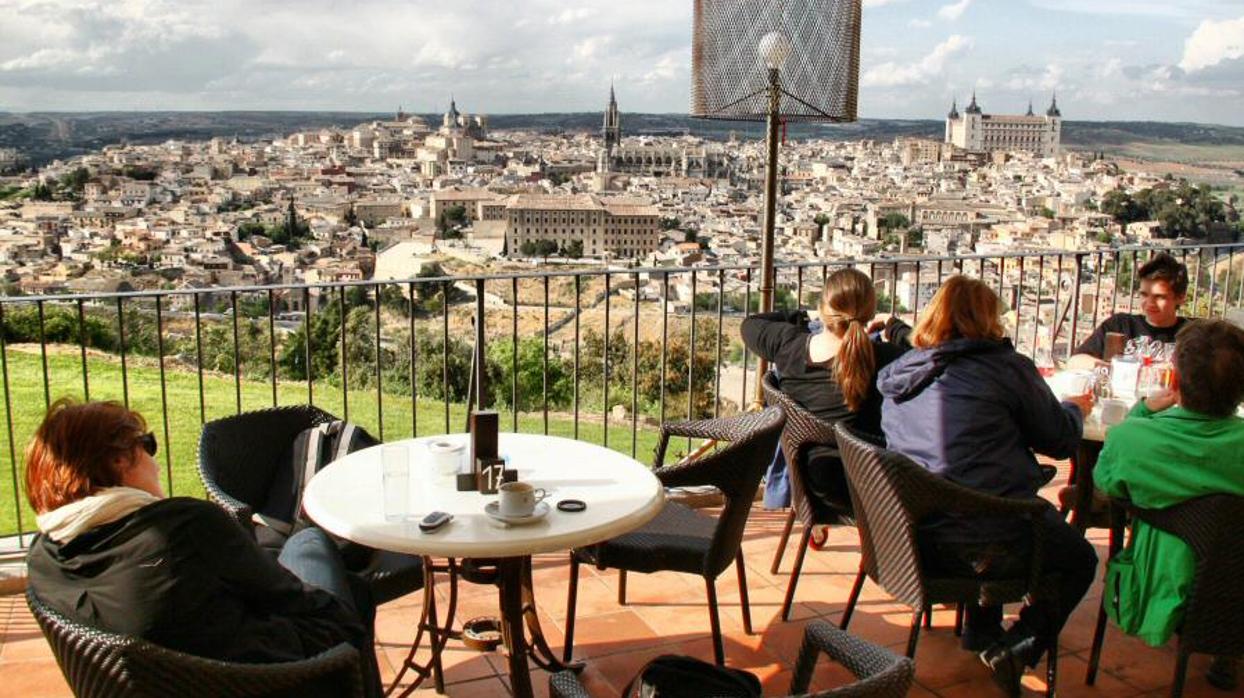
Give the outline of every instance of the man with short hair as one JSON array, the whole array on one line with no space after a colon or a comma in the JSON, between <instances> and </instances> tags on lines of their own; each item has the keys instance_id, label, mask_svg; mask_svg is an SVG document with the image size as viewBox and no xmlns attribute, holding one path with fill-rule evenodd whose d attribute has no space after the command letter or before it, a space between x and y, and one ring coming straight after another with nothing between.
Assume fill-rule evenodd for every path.
<instances>
[{"instance_id":1,"label":"man with short hair","mask_svg":"<svg viewBox=\"0 0 1244 698\"><path fill-rule=\"evenodd\" d=\"M1144 336L1165 343L1173 342L1177 333L1190 321L1177 313L1185 300L1188 284L1187 268L1168 253L1163 252L1156 255L1139 269L1141 314L1116 313L1100 324L1089 337L1076 349L1076 353L1068 361L1068 368L1093 368L1105 358L1107 333L1119 333L1129 340Z\"/></svg>"},{"instance_id":2,"label":"man with short hair","mask_svg":"<svg viewBox=\"0 0 1244 698\"><path fill-rule=\"evenodd\" d=\"M1244 330L1224 321L1201 320L1189 323L1176 337L1174 389L1138 403L1125 421L1110 430L1094 472L1095 485L1111 496L1128 498L1135 506L1146 509L1163 509L1196 497L1218 493L1244 496L1244 420L1235 413L1244 395ZM1137 520L1130 546L1114 558L1108 567L1108 588L1117 589L1118 603L1105 606L1121 629L1153 646L1164 644L1182 621L1186 596L1196 566L1193 551L1180 539ZM1220 688L1234 688L1236 661L1218 658L1210 668L1209 681ZM1127 567L1133 571L1131 575L1117 573Z\"/></svg>"}]
</instances>

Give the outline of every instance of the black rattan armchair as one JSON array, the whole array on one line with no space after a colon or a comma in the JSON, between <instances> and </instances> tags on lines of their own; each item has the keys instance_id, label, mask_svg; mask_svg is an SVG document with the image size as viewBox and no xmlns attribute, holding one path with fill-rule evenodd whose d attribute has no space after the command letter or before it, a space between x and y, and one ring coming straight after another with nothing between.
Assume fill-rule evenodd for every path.
<instances>
[{"instance_id":1,"label":"black rattan armchair","mask_svg":"<svg viewBox=\"0 0 1244 698\"><path fill-rule=\"evenodd\" d=\"M364 697L364 686L358 651L345 642L306 660L267 664L238 663L202 658L167 649L137 638L105 632L70 620L44 604L29 586L26 593L27 603L41 628L71 689L78 698L216 698L220 696L239 698L311 698Z\"/></svg>"},{"instance_id":2,"label":"black rattan armchair","mask_svg":"<svg viewBox=\"0 0 1244 698\"><path fill-rule=\"evenodd\" d=\"M1239 545L1244 536L1244 497L1221 494L1200 497L1160 510L1128 508L1135 519L1179 538L1189 545L1196 559L1196 566L1178 634L1176 669L1170 695L1177 697L1182 695L1189 656L1193 653L1205 653L1218 656L1237 657L1244 653L1244 596L1238 591L1239 580L1244 579L1244 549ZM1086 682L1092 684L1097 673L1104 637L1105 619L1103 606L1094 636ZM1109 594L1107 589L1103 594L1102 603L1107 603Z\"/></svg>"},{"instance_id":3,"label":"black rattan armchair","mask_svg":"<svg viewBox=\"0 0 1244 698\"><path fill-rule=\"evenodd\" d=\"M902 698L907 695L914 676L914 664L911 659L898 656L887 649L857 638L823 621L813 621L806 625L804 638L792 680L791 695L809 698ZM821 653L844 666L859 680L850 684L810 694L807 693L813 671ZM590 698L574 671L563 671L549 676L550 696L554 698Z\"/></svg>"},{"instance_id":4,"label":"black rattan armchair","mask_svg":"<svg viewBox=\"0 0 1244 698\"><path fill-rule=\"evenodd\" d=\"M773 374L769 372L763 379L763 387L767 404L779 406L787 420L780 439L788 464L787 469L791 490L791 509L776 551L771 570L771 574L777 574L781 559L796 518L804 523L781 612L781 619L788 620L804 558L816 527L844 523L853 523L850 501L810 500L804 484L804 469L807 465L808 453L813 446L829 446L837 449L837 444L832 425L820 420L779 389Z\"/></svg>"},{"instance_id":5,"label":"black rattan armchair","mask_svg":"<svg viewBox=\"0 0 1244 698\"><path fill-rule=\"evenodd\" d=\"M198 467L208 497L223 508L247 530L256 533L252 515L263 505L277 476L276 468L289 465L283 457L299 433L309 428L336 420L333 415L311 405L297 405L248 412L212 421L204 426L200 440ZM385 603L422 588L422 561L417 557L390 552L369 550L356 546L363 555L346 555L347 568L367 579L376 603ZM265 530L270 537L280 535Z\"/></svg>"},{"instance_id":6,"label":"black rattan armchair","mask_svg":"<svg viewBox=\"0 0 1244 698\"><path fill-rule=\"evenodd\" d=\"M645 573L667 570L699 575L705 578L716 663L724 664L724 649L721 635L714 581L733 561L737 570L745 632L752 633L741 540L762 475L775 450L784 420L780 409L770 408L760 411L722 419L663 424L656 457L657 475L665 487L713 485L724 494L724 507L716 519L669 500L656 518L640 529L594 546L572 550L564 656L568 662L572 656L579 565L584 563L619 569L619 603L625 604L627 570ZM661 467L669 440L673 436L712 439L722 443L716 450L688 463Z\"/></svg>"},{"instance_id":7,"label":"black rattan armchair","mask_svg":"<svg viewBox=\"0 0 1244 698\"><path fill-rule=\"evenodd\" d=\"M906 656L914 658L921 622L935 603L998 605L1022 601L1031 594L1054 594L1055 584L1041 572L1043 536L1037 521L1052 505L1042 498L1020 499L992 496L956 484L931 473L904 456L866 441L844 424L834 427L846 470L861 542L861 569L855 581L840 625L846 629L866 575L913 611ZM1033 548L1028 578L992 580L934 577L922 566L917 538L917 525L930 514L945 513L971 516L1020 517L1033 521ZM1047 638L1047 692L1052 696L1055 690L1058 637Z\"/></svg>"}]
</instances>

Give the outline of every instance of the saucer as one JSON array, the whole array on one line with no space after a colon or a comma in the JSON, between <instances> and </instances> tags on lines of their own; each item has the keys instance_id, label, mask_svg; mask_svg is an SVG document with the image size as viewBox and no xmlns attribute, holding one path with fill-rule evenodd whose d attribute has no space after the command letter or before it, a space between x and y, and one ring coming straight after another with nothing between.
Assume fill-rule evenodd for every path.
<instances>
[{"instance_id":1,"label":"saucer","mask_svg":"<svg viewBox=\"0 0 1244 698\"><path fill-rule=\"evenodd\" d=\"M512 525L521 525L533 523L541 520L550 512L550 508L547 502L541 501L536 504L531 514L527 516L511 516L503 515L500 511L499 502L495 501L488 502L484 509L485 514L497 521Z\"/></svg>"}]
</instances>

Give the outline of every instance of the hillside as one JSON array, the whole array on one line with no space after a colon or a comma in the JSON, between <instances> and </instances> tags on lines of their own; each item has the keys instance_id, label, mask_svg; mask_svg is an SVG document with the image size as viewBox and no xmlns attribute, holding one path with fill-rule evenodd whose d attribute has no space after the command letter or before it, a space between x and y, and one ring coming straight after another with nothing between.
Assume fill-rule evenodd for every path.
<instances>
[{"instance_id":1,"label":"hillside","mask_svg":"<svg viewBox=\"0 0 1244 698\"><path fill-rule=\"evenodd\" d=\"M219 136L249 140L277 137L294 131L332 126L348 127L390 115L355 112L238 112L168 112L0 113L0 147L16 147L38 165L92 151L113 143L157 143L170 139L201 140ZM1120 156L1193 162L1244 162L1244 128L1192 123L1067 121L1063 130L1064 144L1080 150L1102 150ZM887 140L902 136L941 138L944 128L941 120L864 119L852 124L792 125L787 132L790 138L818 137L839 140L875 139ZM734 134L742 138L762 138L764 124L697 120L682 114L624 114L623 123L627 135L675 135L687 133L713 139L724 139ZM545 132L594 132L600 128L600 113L509 114L490 115L491 127L499 129L527 129ZM434 124L440 115L423 115Z\"/></svg>"}]
</instances>

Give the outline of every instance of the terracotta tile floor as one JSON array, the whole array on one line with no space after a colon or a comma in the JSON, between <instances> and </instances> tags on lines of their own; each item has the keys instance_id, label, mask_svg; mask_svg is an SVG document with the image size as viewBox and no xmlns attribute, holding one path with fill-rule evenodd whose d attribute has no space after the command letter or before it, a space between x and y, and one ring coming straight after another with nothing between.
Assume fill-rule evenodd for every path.
<instances>
[{"instance_id":1,"label":"terracotta tile floor","mask_svg":"<svg viewBox=\"0 0 1244 698\"><path fill-rule=\"evenodd\" d=\"M818 617L837 623L859 562L856 532L848 527L833 531L825 551L808 553L790 623L777 618L788 576L769 574L769 566L785 516L756 509L750 522L744 547L755 635L744 635L734 572L729 570L717 582L728 663L758 674L769 696L786 696L805 621ZM583 568L578 606L575 655L588 663L582 679L594 696L616 696L646 660L667 652L711 658L703 584L696 578L676 574L632 575L628 578L628 606L617 605L617 572ZM1097 685L1086 687L1083 680L1100 591L1100 582L1078 608L1062 636L1059 689L1061 696L1167 696L1175 663L1171 647L1153 649L1110 628ZM71 695L47 646L20 596L0 597L0 694L33 698ZM921 633L913 696L1001 696L977 658L958 649L951 610L937 610L934 630ZM444 657L449 696L504 696L509 692L503 655L470 652L451 644ZM865 587L851 625L852 633L903 652L911 613L869 582ZM560 652L566 613L566 555L537 557L535 574L542 624L555 651ZM417 594L381 607L377 622L377 654L386 680L401 662L422 602ZM458 619L496 614L494 588L462 586ZM1197 656L1192 659L1185 696L1227 696L1208 686L1203 676L1209 658ZM827 688L849 680L843 668L821 661L812 687ZM1043 666L1024 679L1025 695L1044 695ZM532 678L540 696L547 692L545 674L535 669ZM1090 538L1104 558L1105 531L1090 531ZM788 574L793 556L793 541L781 569ZM430 689L421 689L415 695L434 695Z\"/></svg>"}]
</instances>

